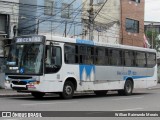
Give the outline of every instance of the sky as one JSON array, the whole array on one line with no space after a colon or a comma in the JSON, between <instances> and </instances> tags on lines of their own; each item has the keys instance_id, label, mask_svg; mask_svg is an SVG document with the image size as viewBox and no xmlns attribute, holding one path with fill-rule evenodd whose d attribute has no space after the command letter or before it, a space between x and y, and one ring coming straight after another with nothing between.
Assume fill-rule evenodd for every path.
<instances>
[{"instance_id":1,"label":"sky","mask_svg":"<svg viewBox=\"0 0 160 120\"><path fill-rule=\"evenodd\" d=\"M145 0L145 21L151 21L160 22L160 0Z\"/></svg>"}]
</instances>

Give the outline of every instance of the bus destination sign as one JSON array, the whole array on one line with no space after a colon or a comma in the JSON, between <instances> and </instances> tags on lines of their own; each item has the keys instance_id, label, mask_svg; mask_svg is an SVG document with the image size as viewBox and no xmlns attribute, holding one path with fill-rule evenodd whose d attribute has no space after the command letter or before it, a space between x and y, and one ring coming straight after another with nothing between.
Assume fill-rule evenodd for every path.
<instances>
[{"instance_id":1,"label":"bus destination sign","mask_svg":"<svg viewBox=\"0 0 160 120\"><path fill-rule=\"evenodd\" d=\"M42 41L41 37L25 37L27 38L21 37L23 38L18 38L16 39L16 43L24 43L37 42L42 42Z\"/></svg>"}]
</instances>

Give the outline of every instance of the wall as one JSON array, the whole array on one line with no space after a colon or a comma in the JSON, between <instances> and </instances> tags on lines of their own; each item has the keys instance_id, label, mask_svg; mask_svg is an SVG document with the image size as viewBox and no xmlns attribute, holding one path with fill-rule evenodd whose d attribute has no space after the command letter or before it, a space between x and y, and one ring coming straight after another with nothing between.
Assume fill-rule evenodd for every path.
<instances>
[{"instance_id":1,"label":"wall","mask_svg":"<svg viewBox=\"0 0 160 120\"><path fill-rule=\"evenodd\" d=\"M133 1L127 0L121 0L121 28L122 28L121 31L122 35L121 33L121 44L123 44L127 45L143 47L144 45L144 38L143 40L144 32L144 0L141 0L140 3L137 3ZM125 28L126 18L135 19L133 20L138 20L140 24L139 25L139 33L134 33L126 32Z\"/></svg>"},{"instance_id":2,"label":"wall","mask_svg":"<svg viewBox=\"0 0 160 120\"><path fill-rule=\"evenodd\" d=\"M2 70L2 68L4 64L4 62L2 61L4 61L3 57L4 53L4 46L7 41L6 39L12 39L14 37L13 28L14 26L18 26L19 9L19 0L2 0L4 1L0 1L0 14L3 14L8 16L8 19L6 19L7 26L8 26L5 34L1 34L0 32L0 87L4 87L4 81L5 79L4 74Z\"/></svg>"},{"instance_id":3,"label":"wall","mask_svg":"<svg viewBox=\"0 0 160 120\"><path fill-rule=\"evenodd\" d=\"M119 40L120 26L120 0L108 0L98 14L94 20L95 21L94 26L94 41L97 41L109 43L119 44ZM83 8L83 17L82 17L84 21L84 30L86 30L88 34L83 36L85 39L89 39L89 33L88 26L90 23L88 21L89 15L87 11L88 10L90 9L89 2L91 1L87 1ZM95 16L99 10L103 4L103 3L100 4L94 1L93 7L94 11ZM82 0L84 1L86 0ZM105 0L104 1L105 3Z\"/></svg>"},{"instance_id":4,"label":"wall","mask_svg":"<svg viewBox=\"0 0 160 120\"><path fill-rule=\"evenodd\" d=\"M20 27L20 30L21 30L21 28L27 28L26 30L28 30L28 34L36 34L47 35L47 36L50 36L51 39L53 35L57 35L57 36L65 36L64 32L66 28L66 35L67 37L79 37L81 34L82 33L82 27L81 27L81 9L82 9L82 0L77 0L75 2L73 2L71 12L71 17L68 19L68 18L61 18L62 3L67 3L68 4L72 3L73 0L63 0L63 1L59 1L59 0L51 0L54 1L53 15L46 15L44 12L45 11L45 0L37 0L36 3L33 3L37 5L36 11L35 8L33 9L31 9L35 11L34 14L29 11L27 11L27 13L21 12L21 15L25 14L30 15L30 17L28 19L25 20L25 19L23 21L21 20L24 23L26 20L27 24L21 24L21 22L20 22L21 25ZM32 2L32 0L27 1L28 4L33 4ZM23 3L26 3L25 0L22 0ZM33 26L28 28L28 29L27 26ZM33 16L33 18L31 18L31 15ZM24 8L21 8L22 11ZM28 23L27 21L29 21ZM27 34L27 32L25 34Z\"/></svg>"},{"instance_id":5,"label":"wall","mask_svg":"<svg viewBox=\"0 0 160 120\"><path fill-rule=\"evenodd\" d=\"M34 34L35 34L36 30L36 25L35 27L36 22L37 12L37 0L20 0L20 5L19 10L20 8L19 15L19 24L18 31L19 35Z\"/></svg>"}]
</instances>

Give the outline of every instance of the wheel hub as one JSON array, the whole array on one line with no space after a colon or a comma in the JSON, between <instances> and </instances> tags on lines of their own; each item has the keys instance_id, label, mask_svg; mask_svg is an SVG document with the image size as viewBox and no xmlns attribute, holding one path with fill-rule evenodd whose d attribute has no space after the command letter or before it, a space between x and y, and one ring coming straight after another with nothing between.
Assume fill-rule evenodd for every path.
<instances>
[{"instance_id":1,"label":"wheel hub","mask_svg":"<svg viewBox=\"0 0 160 120\"><path fill-rule=\"evenodd\" d=\"M67 95L68 95L72 94L72 90L71 86L66 86L66 90L65 90Z\"/></svg>"}]
</instances>

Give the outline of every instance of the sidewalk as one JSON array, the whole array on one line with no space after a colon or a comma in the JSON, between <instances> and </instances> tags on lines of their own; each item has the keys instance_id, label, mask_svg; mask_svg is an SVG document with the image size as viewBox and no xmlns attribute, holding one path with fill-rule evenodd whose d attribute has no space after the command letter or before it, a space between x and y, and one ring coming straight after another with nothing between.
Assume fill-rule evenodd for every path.
<instances>
[{"instance_id":1,"label":"sidewalk","mask_svg":"<svg viewBox=\"0 0 160 120\"><path fill-rule=\"evenodd\" d=\"M0 89L0 97L10 97L15 96L13 97L20 96L29 96L32 94L28 93L20 93L14 90L12 90ZM160 84L157 84L157 86L149 88L147 89L150 90L160 89Z\"/></svg>"},{"instance_id":2,"label":"sidewalk","mask_svg":"<svg viewBox=\"0 0 160 120\"><path fill-rule=\"evenodd\" d=\"M14 90L2 89L0 89L0 97L9 97L16 96L14 97L19 96L28 96L32 94L28 93L20 93Z\"/></svg>"}]
</instances>

